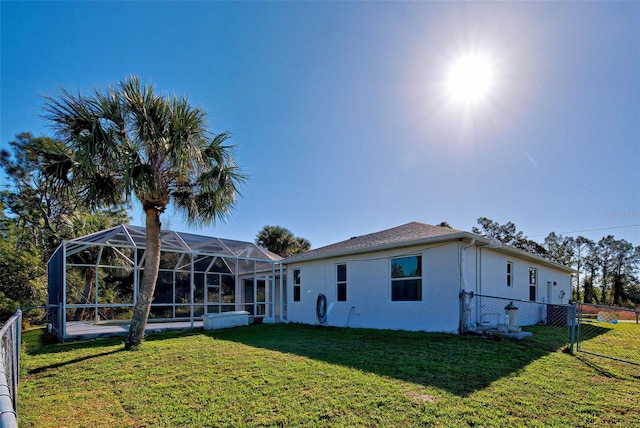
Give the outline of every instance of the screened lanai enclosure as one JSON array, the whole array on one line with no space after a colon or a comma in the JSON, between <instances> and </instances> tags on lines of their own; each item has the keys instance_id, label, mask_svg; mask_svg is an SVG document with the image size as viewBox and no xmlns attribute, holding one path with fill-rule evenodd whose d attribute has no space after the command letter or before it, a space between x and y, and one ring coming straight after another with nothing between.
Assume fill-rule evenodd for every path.
<instances>
[{"instance_id":1,"label":"screened lanai enclosure","mask_svg":"<svg viewBox=\"0 0 640 428\"><path fill-rule=\"evenodd\" d=\"M278 322L284 319L283 304L286 300L281 290L285 290L279 256L252 243L171 231L162 231L160 270L149 317L149 323L180 323L194 328L201 320L203 314L233 311L248 311L252 319L258 317L267 322ZM93 234L63 242L49 261L48 284L48 324L61 341L69 337L68 331L75 325L107 326L112 325L127 325L131 318L145 267L145 228L128 225L122 225Z\"/></svg>"}]
</instances>

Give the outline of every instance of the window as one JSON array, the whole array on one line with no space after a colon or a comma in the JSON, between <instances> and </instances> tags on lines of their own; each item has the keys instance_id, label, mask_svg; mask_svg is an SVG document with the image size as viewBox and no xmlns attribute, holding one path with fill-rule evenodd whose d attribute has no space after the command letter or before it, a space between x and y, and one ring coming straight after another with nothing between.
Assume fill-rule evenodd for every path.
<instances>
[{"instance_id":1,"label":"window","mask_svg":"<svg viewBox=\"0 0 640 428\"><path fill-rule=\"evenodd\" d=\"M422 287L421 256L411 256L391 259L391 301L422 301Z\"/></svg>"},{"instance_id":2,"label":"window","mask_svg":"<svg viewBox=\"0 0 640 428\"><path fill-rule=\"evenodd\" d=\"M536 301L537 282L538 270L535 268L530 268L529 271L529 295L530 293L529 300L532 301Z\"/></svg>"},{"instance_id":3,"label":"window","mask_svg":"<svg viewBox=\"0 0 640 428\"><path fill-rule=\"evenodd\" d=\"M337 301L347 301L347 264L338 264L337 267Z\"/></svg>"},{"instance_id":4,"label":"window","mask_svg":"<svg viewBox=\"0 0 640 428\"><path fill-rule=\"evenodd\" d=\"M298 269L294 269L293 272L293 278L294 276L293 285L293 301L300 301L301 293L301 289L300 270Z\"/></svg>"},{"instance_id":5,"label":"window","mask_svg":"<svg viewBox=\"0 0 640 428\"><path fill-rule=\"evenodd\" d=\"M513 268L512 262L507 262L507 273L506 280L507 286L512 286L512 282Z\"/></svg>"}]
</instances>

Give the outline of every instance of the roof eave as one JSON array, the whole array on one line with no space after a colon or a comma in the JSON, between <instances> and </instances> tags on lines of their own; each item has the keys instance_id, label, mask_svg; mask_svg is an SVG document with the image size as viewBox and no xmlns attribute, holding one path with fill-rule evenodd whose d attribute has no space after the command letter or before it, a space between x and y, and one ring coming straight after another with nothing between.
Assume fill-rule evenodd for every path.
<instances>
[{"instance_id":1,"label":"roof eave","mask_svg":"<svg viewBox=\"0 0 640 428\"><path fill-rule=\"evenodd\" d=\"M562 270L568 273L577 273L577 270L572 268L542 257L507 245L496 245L492 243L488 246L492 249L501 252L515 255L521 258L530 260L556 269Z\"/></svg>"},{"instance_id":2,"label":"roof eave","mask_svg":"<svg viewBox=\"0 0 640 428\"><path fill-rule=\"evenodd\" d=\"M448 241L455 241L466 238L468 239L479 238L468 232L459 232L450 234L442 235L399 242L390 243L369 247L338 251L326 254L319 254L304 257L305 252L299 255L295 255L282 260L282 264L291 264L316 260L323 259L328 259L366 253L383 251L396 248L402 248Z\"/></svg>"},{"instance_id":3,"label":"roof eave","mask_svg":"<svg viewBox=\"0 0 640 428\"><path fill-rule=\"evenodd\" d=\"M304 257L304 253L281 260L282 265L293 264L324 259L329 259L366 253L383 251L398 248L402 248L451 241L466 240L473 243L484 248L489 248L501 252L514 255L557 269L562 270L568 273L577 273L575 269L563 265L527 252L504 244L496 245L495 241L485 237L479 236L469 232L462 231L460 232L400 242L386 244L365 248L361 248L334 252L327 254L320 254Z\"/></svg>"}]
</instances>

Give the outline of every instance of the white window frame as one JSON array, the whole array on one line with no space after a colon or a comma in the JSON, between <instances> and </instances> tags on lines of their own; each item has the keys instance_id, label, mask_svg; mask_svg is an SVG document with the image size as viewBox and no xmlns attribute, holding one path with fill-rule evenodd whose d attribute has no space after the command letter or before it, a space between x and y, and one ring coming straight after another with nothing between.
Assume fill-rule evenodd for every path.
<instances>
[{"instance_id":1,"label":"white window frame","mask_svg":"<svg viewBox=\"0 0 640 428\"><path fill-rule=\"evenodd\" d=\"M348 270L347 263L337 263L336 266L336 302L346 302L348 299ZM338 272L340 266L344 266L345 272L345 277L343 281L340 281ZM340 296L339 289L340 285L344 285L345 291L345 299L340 301L339 297Z\"/></svg>"},{"instance_id":2,"label":"white window frame","mask_svg":"<svg viewBox=\"0 0 640 428\"><path fill-rule=\"evenodd\" d=\"M389 258L389 302L394 303L421 303L423 300L423 277L424 277L422 265L422 254L409 254L407 255L395 256ZM420 298L417 300L393 300L393 285L394 281L401 281L412 280L419 280L419 290ZM415 257L419 258L420 272L420 276L411 277L393 278L393 260L398 259L409 258L411 257Z\"/></svg>"},{"instance_id":3,"label":"white window frame","mask_svg":"<svg viewBox=\"0 0 640 428\"><path fill-rule=\"evenodd\" d=\"M538 292L537 285L539 281L538 280L538 274L539 272L537 268L531 267L529 269L529 300L532 301L537 301L538 297ZM534 299L531 299L532 295L532 291L534 295ZM533 283L532 280L532 272L534 272L533 279Z\"/></svg>"},{"instance_id":4,"label":"white window frame","mask_svg":"<svg viewBox=\"0 0 640 428\"><path fill-rule=\"evenodd\" d=\"M301 269L292 269L292 284L293 288L292 299L293 302L300 302L301 300ZM296 287L298 290L298 296L297 294L298 299L296 299ZM297 271L297 276L296 274Z\"/></svg>"}]
</instances>

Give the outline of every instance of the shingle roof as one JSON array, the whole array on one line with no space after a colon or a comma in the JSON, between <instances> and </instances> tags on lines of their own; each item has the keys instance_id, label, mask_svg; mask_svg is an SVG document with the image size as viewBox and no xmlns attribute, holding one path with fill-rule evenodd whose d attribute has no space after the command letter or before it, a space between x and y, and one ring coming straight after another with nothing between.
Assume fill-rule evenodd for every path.
<instances>
[{"instance_id":1,"label":"shingle roof","mask_svg":"<svg viewBox=\"0 0 640 428\"><path fill-rule=\"evenodd\" d=\"M290 257L280 261L285 264L335 257L351 254L357 254L416 245L462 239L502 252L515 255L519 257L532 260L545 265L571 273L576 271L571 268L541 257L503 244L497 243L491 239L460 230L440 227L417 222L412 222L400 226L378 232L356 237Z\"/></svg>"},{"instance_id":2,"label":"shingle roof","mask_svg":"<svg viewBox=\"0 0 640 428\"><path fill-rule=\"evenodd\" d=\"M313 259L322 258L349 253L366 252L397 245L399 246L433 238L441 237L445 238L449 235L453 235L466 234L463 231L416 222L413 222L378 232L356 237L287 258L283 262L288 263Z\"/></svg>"}]
</instances>

